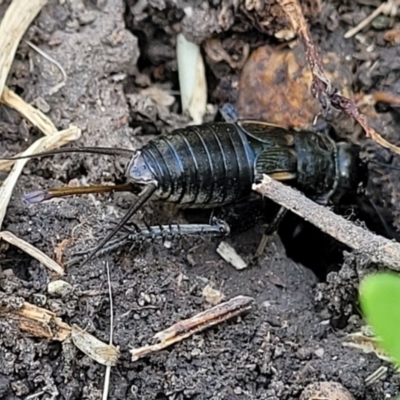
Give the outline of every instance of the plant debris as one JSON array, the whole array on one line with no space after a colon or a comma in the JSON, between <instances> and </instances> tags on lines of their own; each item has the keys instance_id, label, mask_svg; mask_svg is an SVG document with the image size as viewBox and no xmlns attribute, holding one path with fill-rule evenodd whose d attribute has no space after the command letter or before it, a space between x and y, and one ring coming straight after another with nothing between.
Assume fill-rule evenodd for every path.
<instances>
[{"instance_id":1,"label":"plant debris","mask_svg":"<svg viewBox=\"0 0 400 400\"><path fill-rule=\"evenodd\" d=\"M391 269L400 271L400 243L394 242L373 233L355 224L332 212L326 207L322 206L307 198L300 192L269 177L270 176L264 175L262 183L257 185L253 185L253 189L301 217L332 237L354 250L359 254L366 256L371 262L382 264Z\"/></svg>"},{"instance_id":2,"label":"plant debris","mask_svg":"<svg viewBox=\"0 0 400 400\"><path fill-rule=\"evenodd\" d=\"M191 318L180 321L169 328L154 335L154 339L160 343L139 348L130 350L132 357L132 361L135 361L150 354L164 349L193 335L244 313L250 310L254 299L249 297L239 296L220 304L210 309L200 313Z\"/></svg>"},{"instance_id":3,"label":"plant debris","mask_svg":"<svg viewBox=\"0 0 400 400\"><path fill-rule=\"evenodd\" d=\"M367 136L382 146L389 149L396 154L400 154L400 148L390 143L381 136L374 128L370 126L364 115L360 113L359 109L353 101L339 93L337 89L333 87L331 82L327 77L324 72L317 49L312 38L307 24L304 17L298 0L278 0L291 24L302 40L306 49L306 53L313 77L311 88L311 92L320 102L324 113L330 105L342 111L346 114L353 118L362 126L365 131Z\"/></svg>"}]
</instances>

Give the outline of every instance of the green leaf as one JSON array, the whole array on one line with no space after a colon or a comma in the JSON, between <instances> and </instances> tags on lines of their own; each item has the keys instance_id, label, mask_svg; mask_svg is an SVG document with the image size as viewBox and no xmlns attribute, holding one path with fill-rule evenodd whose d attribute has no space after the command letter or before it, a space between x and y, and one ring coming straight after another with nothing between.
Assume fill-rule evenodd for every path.
<instances>
[{"instance_id":1,"label":"green leaf","mask_svg":"<svg viewBox=\"0 0 400 400\"><path fill-rule=\"evenodd\" d=\"M398 367L400 366L400 276L394 273L381 273L367 276L362 282L360 286L360 300L362 309L366 320L380 340L380 345L385 352L394 360Z\"/></svg>"}]
</instances>

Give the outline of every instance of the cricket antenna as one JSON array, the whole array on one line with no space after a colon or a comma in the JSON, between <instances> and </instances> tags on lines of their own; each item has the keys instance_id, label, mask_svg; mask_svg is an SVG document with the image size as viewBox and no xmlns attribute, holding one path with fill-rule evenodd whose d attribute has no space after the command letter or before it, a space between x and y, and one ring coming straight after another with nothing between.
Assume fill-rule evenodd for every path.
<instances>
[{"instance_id":1,"label":"cricket antenna","mask_svg":"<svg viewBox=\"0 0 400 400\"><path fill-rule=\"evenodd\" d=\"M60 149L49 151L37 153L29 155L22 156L16 157L0 157L0 160L8 160L8 161L24 159L37 158L45 156L50 156L59 154L72 153L88 153L106 155L111 155L128 156L130 157L137 152L135 150L120 148L96 147L83 147L81 148L74 148Z\"/></svg>"},{"instance_id":2,"label":"cricket antenna","mask_svg":"<svg viewBox=\"0 0 400 400\"><path fill-rule=\"evenodd\" d=\"M133 183L127 183L119 185L95 185L91 186L69 187L64 187L49 189L42 189L31 192L25 195L24 199L27 203L32 204L38 203L58 197L62 197L74 195L80 195L93 193L126 192L137 193L138 191Z\"/></svg>"}]
</instances>

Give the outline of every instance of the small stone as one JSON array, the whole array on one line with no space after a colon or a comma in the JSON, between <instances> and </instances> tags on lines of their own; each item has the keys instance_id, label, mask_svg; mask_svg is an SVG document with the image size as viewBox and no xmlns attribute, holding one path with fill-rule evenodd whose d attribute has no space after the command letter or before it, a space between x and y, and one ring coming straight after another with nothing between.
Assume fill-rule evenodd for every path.
<instances>
[{"instance_id":1,"label":"small stone","mask_svg":"<svg viewBox=\"0 0 400 400\"><path fill-rule=\"evenodd\" d=\"M217 253L227 262L231 264L235 269L240 270L247 268L247 264L245 262L237 253L233 247L226 242L222 241L218 247L217 249Z\"/></svg>"},{"instance_id":2,"label":"small stone","mask_svg":"<svg viewBox=\"0 0 400 400\"><path fill-rule=\"evenodd\" d=\"M95 21L96 19L96 12L91 11L87 11L85 12L79 13L78 17L80 25L87 25Z\"/></svg>"},{"instance_id":3,"label":"small stone","mask_svg":"<svg viewBox=\"0 0 400 400\"><path fill-rule=\"evenodd\" d=\"M170 249L171 249L172 246L172 242L168 240L165 240L163 245L164 245L165 248Z\"/></svg>"},{"instance_id":4,"label":"small stone","mask_svg":"<svg viewBox=\"0 0 400 400\"><path fill-rule=\"evenodd\" d=\"M10 277L14 276L14 273L12 269L6 269L2 271L3 276L6 277L10 278Z\"/></svg>"},{"instance_id":5,"label":"small stone","mask_svg":"<svg viewBox=\"0 0 400 400\"><path fill-rule=\"evenodd\" d=\"M211 287L211 285L206 285L203 290L202 294L206 301L211 305L216 305L222 302L222 301L225 297L223 293L222 292Z\"/></svg>"},{"instance_id":6,"label":"small stone","mask_svg":"<svg viewBox=\"0 0 400 400\"><path fill-rule=\"evenodd\" d=\"M324 348L320 347L321 348L317 348L314 352L314 353L317 357L322 358L324 355Z\"/></svg>"},{"instance_id":7,"label":"small stone","mask_svg":"<svg viewBox=\"0 0 400 400\"><path fill-rule=\"evenodd\" d=\"M68 282L61 280L57 280L49 283L47 289L49 294L54 296L61 297L62 297L71 292L73 288L72 287Z\"/></svg>"},{"instance_id":8,"label":"small stone","mask_svg":"<svg viewBox=\"0 0 400 400\"><path fill-rule=\"evenodd\" d=\"M301 360L306 360L310 359L313 351L312 348L308 347L302 347L298 349L296 353L297 358Z\"/></svg>"},{"instance_id":9,"label":"small stone","mask_svg":"<svg viewBox=\"0 0 400 400\"><path fill-rule=\"evenodd\" d=\"M321 382L313 383L307 386L302 393L299 400L312 400L316 399L333 400L354 400L354 398L349 391L340 384L336 382L327 381L325 382Z\"/></svg>"},{"instance_id":10,"label":"small stone","mask_svg":"<svg viewBox=\"0 0 400 400\"><path fill-rule=\"evenodd\" d=\"M46 304L47 300L47 297L44 295L39 293L35 293L34 295L33 293L33 303L38 306L41 307L42 307Z\"/></svg>"},{"instance_id":11,"label":"small stone","mask_svg":"<svg viewBox=\"0 0 400 400\"><path fill-rule=\"evenodd\" d=\"M289 41L295 38L296 34L292 29L282 29L280 30L274 34L275 37L280 40L285 41Z\"/></svg>"},{"instance_id":12,"label":"small stone","mask_svg":"<svg viewBox=\"0 0 400 400\"><path fill-rule=\"evenodd\" d=\"M37 98L33 100L32 105L36 106L39 110L46 114L50 112L51 111L51 107L50 106L43 97L37 97Z\"/></svg>"},{"instance_id":13,"label":"small stone","mask_svg":"<svg viewBox=\"0 0 400 400\"><path fill-rule=\"evenodd\" d=\"M201 355L201 350L197 348L195 348L191 351L190 355L191 353L191 356L195 358Z\"/></svg>"},{"instance_id":14,"label":"small stone","mask_svg":"<svg viewBox=\"0 0 400 400\"><path fill-rule=\"evenodd\" d=\"M383 30L388 28L390 24L390 18L384 15L380 15L374 19L372 23L372 27L376 30Z\"/></svg>"}]
</instances>

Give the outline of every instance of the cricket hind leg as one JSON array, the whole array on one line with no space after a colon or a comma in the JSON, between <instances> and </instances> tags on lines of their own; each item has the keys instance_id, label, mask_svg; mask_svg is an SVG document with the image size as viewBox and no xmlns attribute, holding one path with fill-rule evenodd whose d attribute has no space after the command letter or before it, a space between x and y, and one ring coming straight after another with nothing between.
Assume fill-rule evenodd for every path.
<instances>
[{"instance_id":1,"label":"cricket hind leg","mask_svg":"<svg viewBox=\"0 0 400 400\"><path fill-rule=\"evenodd\" d=\"M254 198L247 201L232 205L225 206L214 210L213 214L218 218L222 219L229 224L232 234L241 234L261 224L264 230L262 237L252 258L249 265L256 265L263 253L270 237L277 232L279 227L287 212L287 210L270 200L265 198Z\"/></svg>"},{"instance_id":2,"label":"cricket hind leg","mask_svg":"<svg viewBox=\"0 0 400 400\"><path fill-rule=\"evenodd\" d=\"M110 241L101 249L97 252L96 257L104 255L129 245L131 249L144 243L172 241L183 237L200 236L198 235L226 236L233 232L237 234L248 230L260 223L266 223L265 234L273 234L276 230L283 215L279 219L280 213L279 206L269 200L263 199L257 199L229 206L221 207L213 211L211 218L209 209L203 214L202 210L189 210L189 220L198 221L203 218L207 223L172 224L156 225L143 224L139 225L130 222L129 225L124 225L121 229L125 233L115 239ZM89 249L74 254L72 260L66 264L69 266L80 263L85 256L93 251L93 249Z\"/></svg>"},{"instance_id":3,"label":"cricket hind leg","mask_svg":"<svg viewBox=\"0 0 400 400\"><path fill-rule=\"evenodd\" d=\"M167 241L173 241L183 237L203 235L212 235L218 236L227 235L231 232L228 224L221 220L213 217L209 224L175 224L157 225L151 226L147 224L139 225L132 223L121 228L126 232L119 237L110 241L96 253L97 257L110 253L130 244L130 249L146 242ZM93 251L93 249L89 249L75 253L71 261L67 263L68 266L72 265L79 264L85 256Z\"/></svg>"},{"instance_id":4,"label":"cricket hind leg","mask_svg":"<svg viewBox=\"0 0 400 400\"><path fill-rule=\"evenodd\" d=\"M286 216L288 210L284 207L280 207L273 220L265 225L265 229L262 237L253 258L252 263L257 263L264 252L266 246L270 237L278 231L280 224Z\"/></svg>"},{"instance_id":5,"label":"cricket hind leg","mask_svg":"<svg viewBox=\"0 0 400 400\"><path fill-rule=\"evenodd\" d=\"M253 199L235 204L223 206L218 208L213 211L213 216L226 222L230 226L231 234L239 234L248 231L258 225L263 224L269 224L280 207L268 199L263 199L258 197Z\"/></svg>"}]
</instances>

